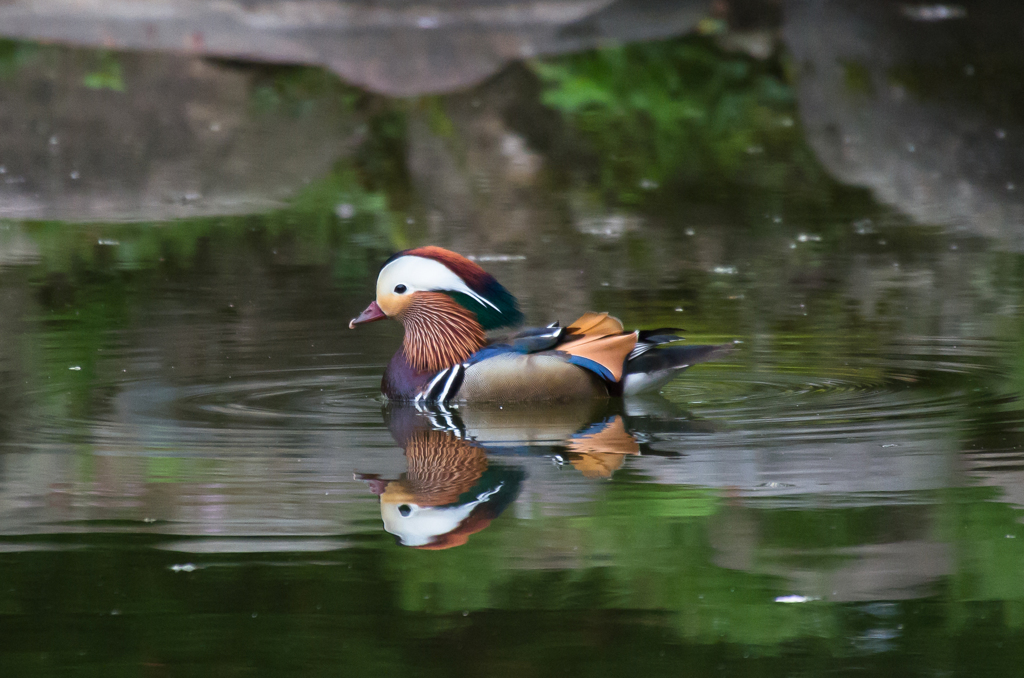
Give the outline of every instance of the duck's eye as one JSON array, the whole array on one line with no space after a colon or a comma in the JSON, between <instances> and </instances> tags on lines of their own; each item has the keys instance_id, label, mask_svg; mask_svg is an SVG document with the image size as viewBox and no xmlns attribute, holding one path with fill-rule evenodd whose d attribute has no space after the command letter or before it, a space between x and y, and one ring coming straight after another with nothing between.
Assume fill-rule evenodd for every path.
<instances>
[{"instance_id":1,"label":"duck's eye","mask_svg":"<svg viewBox=\"0 0 1024 678\"><path fill-rule=\"evenodd\" d=\"M403 517L407 517L411 512L411 508L408 504L403 504L398 507L399 512Z\"/></svg>"},{"instance_id":2,"label":"duck's eye","mask_svg":"<svg viewBox=\"0 0 1024 678\"><path fill-rule=\"evenodd\" d=\"M407 287L403 284L399 284L394 288L394 292L398 294L402 294L406 292L407 291Z\"/></svg>"}]
</instances>

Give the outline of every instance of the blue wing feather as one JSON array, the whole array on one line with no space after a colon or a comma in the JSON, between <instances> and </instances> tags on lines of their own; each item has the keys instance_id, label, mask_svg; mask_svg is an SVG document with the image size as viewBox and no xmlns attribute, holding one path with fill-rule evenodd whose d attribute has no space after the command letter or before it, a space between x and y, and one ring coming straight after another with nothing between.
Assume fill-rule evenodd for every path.
<instances>
[{"instance_id":1,"label":"blue wing feather","mask_svg":"<svg viewBox=\"0 0 1024 678\"><path fill-rule=\"evenodd\" d=\"M568 362L593 372L606 381L614 383L616 379L610 370L599 363L590 359L581 356L569 355Z\"/></svg>"},{"instance_id":2,"label":"blue wing feather","mask_svg":"<svg viewBox=\"0 0 1024 678\"><path fill-rule=\"evenodd\" d=\"M521 353L533 353L552 349L563 340L565 329L558 327L546 327L542 328L528 328L508 338L505 342Z\"/></svg>"},{"instance_id":3,"label":"blue wing feather","mask_svg":"<svg viewBox=\"0 0 1024 678\"><path fill-rule=\"evenodd\" d=\"M563 338L565 332L564 328L550 326L541 328L527 328L507 338L502 342L489 345L472 354L465 362L467 366L489 358L508 353L529 354L554 349Z\"/></svg>"},{"instance_id":4,"label":"blue wing feather","mask_svg":"<svg viewBox=\"0 0 1024 678\"><path fill-rule=\"evenodd\" d=\"M472 354L464 361L464 365L469 366L487 359L504 354L511 353L521 353L508 344L494 344L489 346L484 347Z\"/></svg>"}]
</instances>

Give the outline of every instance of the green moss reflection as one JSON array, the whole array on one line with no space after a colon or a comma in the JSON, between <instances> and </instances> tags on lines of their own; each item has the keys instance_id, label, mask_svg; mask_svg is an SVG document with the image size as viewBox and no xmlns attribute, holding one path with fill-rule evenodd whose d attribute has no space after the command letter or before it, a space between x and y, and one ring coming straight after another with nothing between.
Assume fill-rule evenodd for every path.
<instances>
[{"instance_id":1,"label":"green moss reflection","mask_svg":"<svg viewBox=\"0 0 1024 678\"><path fill-rule=\"evenodd\" d=\"M86 88L97 90L109 90L119 92L123 92L125 88L123 68L115 55L103 52L99 55L95 69L83 76L82 83Z\"/></svg>"},{"instance_id":2,"label":"green moss reflection","mask_svg":"<svg viewBox=\"0 0 1024 678\"><path fill-rule=\"evenodd\" d=\"M0 81L12 77L23 66L36 58L40 54L41 48L34 43L8 40L0 40Z\"/></svg>"},{"instance_id":3,"label":"green moss reflection","mask_svg":"<svg viewBox=\"0 0 1024 678\"><path fill-rule=\"evenodd\" d=\"M566 115L579 134L589 142L598 164L598 183L604 192L624 204L638 204L683 190L689 195L719 195L739 185L765 190L828 194L832 187L803 141L797 120L792 89L782 75L782 65L775 61L761 62L746 57L724 54L705 38L689 38L611 48L532 64L545 86L541 101Z\"/></svg>"}]
</instances>

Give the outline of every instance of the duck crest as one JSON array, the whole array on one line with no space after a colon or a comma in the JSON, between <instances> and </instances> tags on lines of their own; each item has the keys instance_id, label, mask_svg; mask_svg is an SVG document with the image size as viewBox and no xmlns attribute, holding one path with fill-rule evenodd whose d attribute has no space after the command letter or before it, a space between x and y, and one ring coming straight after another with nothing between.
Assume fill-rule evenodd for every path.
<instances>
[{"instance_id":1,"label":"duck crest","mask_svg":"<svg viewBox=\"0 0 1024 678\"><path fill-rule=\"evenodd\" d=\"M474 314L443 292L418 292L399 318L406 329L402 349L410 365L419 372L436 372L462 362L486 344L484 330Z\"/></svg>"},{"instance_id":2,"label":"duck crest","mask_svg":"<svg viewBox=\"0 0 1024 678\"><path fill-rule=\"evenodd\" d=\"M490 281L495 279L481 267L467 258L455 252L436 246L425 246L402 251L393 255L384 263L382 267L394 260L403 256L415 256L434 260L440 262L461 278L476 291L481 292L485 290Z\"/></svg>"}]
</instances>

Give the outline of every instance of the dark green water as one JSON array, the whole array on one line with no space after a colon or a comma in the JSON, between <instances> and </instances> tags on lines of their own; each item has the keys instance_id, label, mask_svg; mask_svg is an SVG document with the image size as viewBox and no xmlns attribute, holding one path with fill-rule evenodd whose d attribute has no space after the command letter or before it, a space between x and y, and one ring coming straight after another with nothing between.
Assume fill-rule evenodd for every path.
<instances>
[{"instance_id":1,"label":"dark green water","mask_svg":"<svg viewBox=\"0 0 1024 678\"><path fill-rule=\"evenodd\" d=\"M181 157L154 142L132 167L111 169L78 201L46 203L68 220L0 219L0 667L5 675L435 675L1016 676L1024 656L1024 257L973 230L922 226L829 177L806 145L782 66L722 55L697 40L535 64L464 94L395 102L348 90L308 71L253 71L242 111L270 129L278 119L319 129L323 111L346 111L334 127L357 131L346 152L320 175L288 175L307 188L281 210L248 209L221 174L204 175L203 194L236 195L236 215L123 220L153 207L139 197ZM394 322L349 331L346 324L371 300L377 268L393 250L429 242L474 256L518 296L530 322L570 321L586 310L610 311L631 327L680 326L693 342L738 341L726 360L693 368L658 395L604 406L497 410L464 406L448 414L384 406L378 395L380 372L401 339ZM671 111L652 99L679 73L690 98ZM589 72L606 107L567 99ZM54 151L59 174L91 154ZM18 59L51 59L47 68L71 68L49 53L22 49ZM632 60L649 60L649 80L631 77ZM426 509L424 522L406 525L405 505ZM159 203L172 212L203 200ZM6 160L8 176L34 176ZM76 204L94 216L75 224Z\"/></svg>"}]
</instances>

